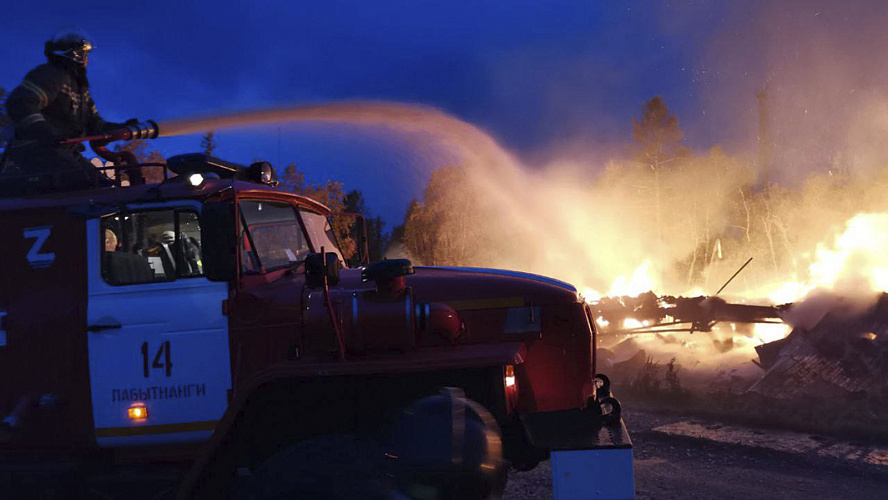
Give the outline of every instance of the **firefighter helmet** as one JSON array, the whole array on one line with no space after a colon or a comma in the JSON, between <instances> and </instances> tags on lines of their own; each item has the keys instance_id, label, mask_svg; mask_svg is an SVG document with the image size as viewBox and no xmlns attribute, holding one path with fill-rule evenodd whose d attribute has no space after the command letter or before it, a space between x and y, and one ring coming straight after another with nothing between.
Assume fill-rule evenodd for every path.
<instances>
[{"instance_id":1,"label":"firefighter helmet","mask_svg":"<svg viewBox=\"0 0 888 500\"><path fill-rule=\"evenodd\" d=\"M66 30L58 33L45 43L45 55L50 58L55 57L62 57L73 61L84 67L87 65L89 52L95 47L89 36L81 30Z\"/></svg>"}]
</instances>

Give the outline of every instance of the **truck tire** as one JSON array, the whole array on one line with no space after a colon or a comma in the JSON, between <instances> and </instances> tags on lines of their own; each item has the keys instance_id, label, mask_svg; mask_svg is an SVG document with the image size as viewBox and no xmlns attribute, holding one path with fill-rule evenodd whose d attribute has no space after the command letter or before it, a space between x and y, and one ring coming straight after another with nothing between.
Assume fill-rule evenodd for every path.
<instances>
[{"instance_id":1,"label":"truck tire","mask_svg":"<svg viewBox=\"0 0 888 500\"><path fill-rule=\"evenodd\" d=\"M410 498L415 488L438 492L438 498L477 500L499 495L505 486L507 470L503 463L501 434L492 416L483 407L465 398L461 390L447 388L439 394L421 398L404 411L391 428L382 430L370 437L358 439L353 435L328 435L311 438L289 446L271 456L252 471L240 471L244 477L232 498L239 500L260 500L306 499L333 500Z\"/></svg>"}]
</instances>

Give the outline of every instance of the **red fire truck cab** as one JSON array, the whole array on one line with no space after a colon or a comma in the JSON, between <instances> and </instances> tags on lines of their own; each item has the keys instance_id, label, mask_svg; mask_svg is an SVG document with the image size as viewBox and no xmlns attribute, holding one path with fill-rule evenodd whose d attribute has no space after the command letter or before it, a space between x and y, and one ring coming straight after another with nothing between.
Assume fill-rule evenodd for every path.
<instances>
[{"instance_id":1,"label":"red fire truck cab","mask_svg":"<svg viewBox=\"0 0 888 500\"><path fill-rule=\"evenodd\" d=\"M495 269L419 267L401 258L346 269L323 204L272 186L267 166L242 167L199 154L169 158L167 166L179 176L158 184L0 199L0 456L46 460L123 460L125 456L188 457L191 467L180 487L186 496L220 497L242 471L252 469L289 444L318 435L371 433L412 401L446 387L458 387L493 414L503 431L506 458L520 466L533 466L551 450L601 446L602 428L611 434L608 446L629 447L616 400L608 397L606 376L595 378L595 330L589 310L571 285L546 277Z\"/></svg>"}]
</instances>

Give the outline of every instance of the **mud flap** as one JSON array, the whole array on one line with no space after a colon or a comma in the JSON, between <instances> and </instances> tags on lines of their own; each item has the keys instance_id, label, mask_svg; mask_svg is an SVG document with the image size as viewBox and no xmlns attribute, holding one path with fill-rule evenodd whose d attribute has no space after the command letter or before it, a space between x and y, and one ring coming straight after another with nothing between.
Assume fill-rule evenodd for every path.
<instances>
[{"instance_id":1,"label":"mud flap","mask_svg":"<svg viewBox=\"0 0 888 500\"><path fill-rule=\"evenodd\" d=\"M587 410L568 410L526 414L521 417L530 441L534 446L550 450L554 500L621 500L634 498L634 472L632 444L623 420L605 426L599 416Z\"/></svg>"}]
</instances>

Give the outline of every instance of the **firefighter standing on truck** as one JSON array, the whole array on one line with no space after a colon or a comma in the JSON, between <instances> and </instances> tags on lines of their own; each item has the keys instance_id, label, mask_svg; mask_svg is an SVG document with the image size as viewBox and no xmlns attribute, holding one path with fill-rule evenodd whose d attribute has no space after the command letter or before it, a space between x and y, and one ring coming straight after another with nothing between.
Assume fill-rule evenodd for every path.
<instances>
[{"instance_id":1,"label":"firefighter standing on truck","mask_svg":"<svg viewBox=\"0 0 888 500\"><path fill-rule=\"evenodd\" d=\"M6 168L5 175L17 175L36 180L36 184L27 187L40 191L85 189L96 186L109 186L113 183L79 152L85 150L81 144L61 145L62 140L98 134L138 121L129 119L125 124L105 122L98 113L90 93L86 72L89 54L94 45L85 34L78 32L66 32L55 36L45 44L45 52L48 62L37 66L26 75L22 83L11 92L6 100L7 114L15 122L14 137L7 147L7 154L15 169Z\"/></svg>"}]
</instances>

